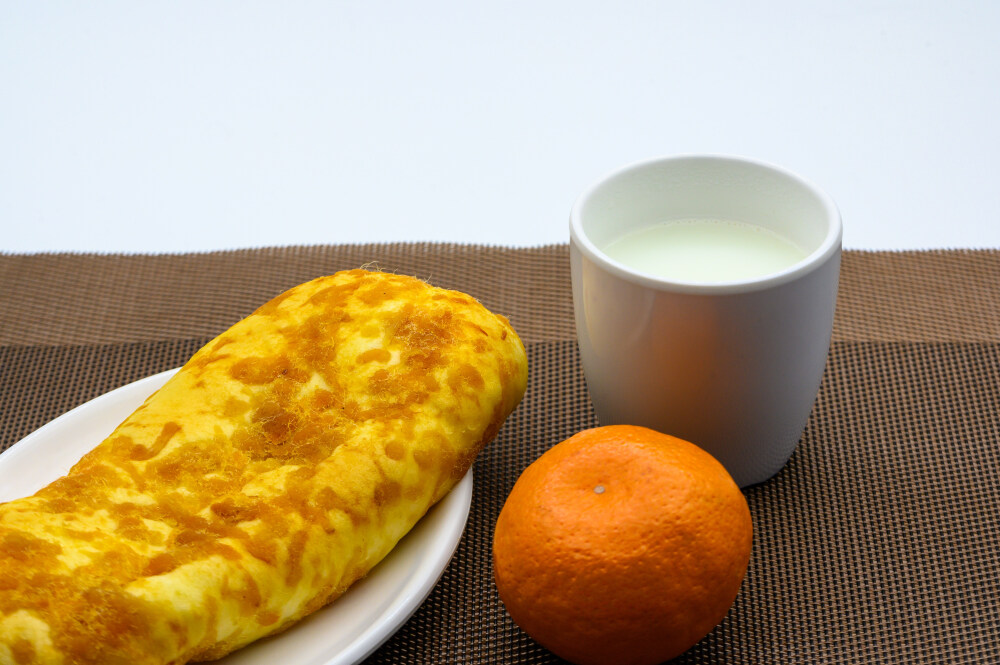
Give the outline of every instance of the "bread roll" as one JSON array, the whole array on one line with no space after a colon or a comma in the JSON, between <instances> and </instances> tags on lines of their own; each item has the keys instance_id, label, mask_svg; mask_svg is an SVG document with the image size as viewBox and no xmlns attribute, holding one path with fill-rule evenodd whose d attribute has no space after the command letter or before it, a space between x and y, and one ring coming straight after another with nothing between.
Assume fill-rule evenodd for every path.
<instances>
[{"instance_id":1,"label":"bread roll","mask_svg":"<svg viewBox=\"0 0 1000 665\"><path fill-rule=\"evenodd\" d=\"M505 318L493 315L470 296L432 287L414 278L356 270L316 279L280 295L203 347L162 387L65 475L31 497L0 504L0 664L176 664L220 657L252 641L281 630L333 600L380 561L409 529L463 477L483 445L492 439L525 391L527 365L523 345Z\"/></svg>"}]
</instances>

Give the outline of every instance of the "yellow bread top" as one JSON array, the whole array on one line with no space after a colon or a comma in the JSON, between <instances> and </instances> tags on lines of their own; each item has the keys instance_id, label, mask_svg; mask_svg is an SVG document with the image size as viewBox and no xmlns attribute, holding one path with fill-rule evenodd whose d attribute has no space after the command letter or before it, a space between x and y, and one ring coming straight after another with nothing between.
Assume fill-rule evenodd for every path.
<instances>
[{"instance_id":1,"label":"yellow bread top","mask_svg":"<svg viewBox=\"0 0 1000 665\"><path fill-rule=\"evenodd\" d=\"M493 438L526 389L527 364L523 346L506 319L492 314L468 295L435 288L413 278L356 270L316 279L280 295L203 347L165 384L68 473L33 496L0 504L0 664L158 664L217 658L256 639L278 631L336 598L384 557L417 520L465 474L483 445Z\"/></svg>"}]
</instances>

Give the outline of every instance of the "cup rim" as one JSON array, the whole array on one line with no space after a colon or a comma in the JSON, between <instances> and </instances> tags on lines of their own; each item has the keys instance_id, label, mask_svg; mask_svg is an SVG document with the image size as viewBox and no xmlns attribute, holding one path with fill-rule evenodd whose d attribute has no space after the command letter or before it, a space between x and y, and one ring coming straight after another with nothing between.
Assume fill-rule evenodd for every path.
<instances>
[{"instance_id":1,"label":"cup rim","mask_svg":"<svg viewBox=\"0 0 1000 665\"><path fill-rule=\"evenodd\" d=\"M718 295L742 293L768 289L796 280L817 269L841 249L843 228L839 210L831 197L810 181L787 169L764 161L733 155L691 153L650 158L634 162L609 172L588 187L579 197L572 207L570 217L570 239L584 255L614 275L647 288L664 291L708 295ZM711 161L736 163L772 171L795 182L812 193L822 206L829 223L828 231L819 247L798 262L781 271L750 279L719 282L701 282L673 280L637 271L607 256L590 241L583 229L581 211L597 190L609 180L624 174L667 162L679 162Z\"/></svg>"}]
</instances>

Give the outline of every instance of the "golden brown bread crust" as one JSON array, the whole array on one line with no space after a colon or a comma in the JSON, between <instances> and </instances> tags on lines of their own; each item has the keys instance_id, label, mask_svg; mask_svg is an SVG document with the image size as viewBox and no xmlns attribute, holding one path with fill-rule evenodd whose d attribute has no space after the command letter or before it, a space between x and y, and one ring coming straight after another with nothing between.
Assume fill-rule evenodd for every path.
<instances>
[{"instance_id":1,"label":"golden brown bread crust","mask_svg":"<svg viewBox=\"0 0 1000 665\"><path fill-rule=\"evenodd\" d=\"M356 270L318 279L282 294L205 346L168 382L66 475L33 496L0 505L0 664L53 663L178 663L219 657L253 640L280 630L332 600L379 561L415 522L459 480L523 395L527 369L523 346L506 320L493 315L467 295L434 288L412 278Z\"/></svg>"}]
</instances>

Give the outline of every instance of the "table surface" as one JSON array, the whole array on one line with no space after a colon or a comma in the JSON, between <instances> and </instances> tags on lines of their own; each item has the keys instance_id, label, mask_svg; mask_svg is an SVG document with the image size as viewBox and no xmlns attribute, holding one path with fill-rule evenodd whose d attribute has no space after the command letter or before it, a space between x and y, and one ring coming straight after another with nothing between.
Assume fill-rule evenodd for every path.
<instances>
[{"instance_id":1,"label":"table surface","mask_svg":"<svg viewBox=\"0 0 1000 665\"><path fill-rule=\"evenodd\" d=\"M1000 250L907 252L845 252L830 357L813 411L793 458L777 476L745 491L754 521L754 551L741 591L725 620L676 664L925 663L1000 663L1000 535L995 511L1000 502L1000 342ZM597 423L587 393L575 341L567 245L520 249L402 244L299 247L161 256L0 255L0 450L67 410L118 386L183 363L204 343L279 291L319 274L375 260L389 271L431 278L436 285L465 290L492 310L506 314L525 343L531 367L526 397L476 461L472 508L458 551L428 600L365 665L511 664L556 665L563 663L524 634L507 615L492 583L491 544L497 516L520 472L552 444Z\"/></svg>"},{"instance_id":2,"label":"table surface","mask_svg":"<svg viewBox=\"0 0 1000 665\"><path fill-rule=\"evenodd\" d=\"M0 8L0 251L178 252L243 247L398 241L441 241L526 246L565 242L569 207L588 184L623 164L657 155L698 152L744 155L785 166L821 185L839 203L845 222L845 247L874 249L1000 247L1000 225L985 223L995 217L995 157L1000 147L1000 4L987 0L941 3L883 0L668 3L636 2L461 3L421 2L11 3Z\"/></svg>"}]
</instances>

